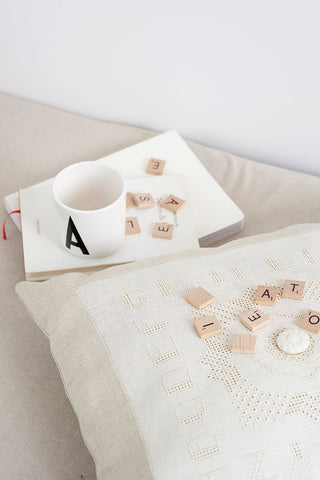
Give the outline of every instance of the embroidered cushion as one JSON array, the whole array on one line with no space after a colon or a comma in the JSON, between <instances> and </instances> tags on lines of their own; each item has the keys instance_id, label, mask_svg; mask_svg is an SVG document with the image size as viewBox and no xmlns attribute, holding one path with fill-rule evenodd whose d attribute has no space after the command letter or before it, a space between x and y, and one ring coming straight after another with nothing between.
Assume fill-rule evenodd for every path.
<instances>
[{"instance_id":1,"label":"embroidered cushion","mask_svg":"<svg viewBox=\"0 0 320 480\"><path fill-rule=\"evenodd\" d=\"M304 352L294 355L283 352L276 345L277 335L286 328L298 325L308 308L319 312L320 294L320 228L317 224L301 227L291 227L282 231L215 249L206 249L105 270L94 275L68 274L40 284L21 282L16 289L35 321L50 339L51 351L59 368L66 392L78 417L84 439L94 459L99 480L194 480L241 479L245 480L286 479L317 479L319 475L320 417L320 338L309 331L310 345ZM240 313L253 309L256 286L265 284L279 288L276 306L261 306L272 320L257 332L256 354L233 354L230 350L233 333L250 333L240 321ZM200 340L192 323L199 317L215 314L223 329L222 334ZM200 285L215 296L215 302L200 312L184 300L185 293ZM303 300L283 299L279 293L287 278L307 281Z\"/></svg>"}]
</instances>

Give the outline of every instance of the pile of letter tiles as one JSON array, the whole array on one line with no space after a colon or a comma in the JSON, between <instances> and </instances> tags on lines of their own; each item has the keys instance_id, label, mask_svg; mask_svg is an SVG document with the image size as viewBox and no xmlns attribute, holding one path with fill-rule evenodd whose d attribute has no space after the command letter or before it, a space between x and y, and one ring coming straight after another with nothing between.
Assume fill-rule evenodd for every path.
<instances>
[{"instance_id":1,"label":"pile of letter tiles","mask_svg":"<svg viewBox=\"0 0 320 480\"><path fill-rule=\"evenodd\" d=\"M222 333L223 329L215 315L200 317L194 321L194 326L196 331L201 339ZM259 308L242 313L240 316L240 321L250 332L254 332L268 324L270 321L270 317ZM234 334L232 340L231 351L234 353L256 353L257 335L247 334ZM201 287L198 287L186 294L185 299L194 307L201 310L212 304L215 300L214 296ZM277 299L278 287L272 286L259 285L256 292L255 301L256 305L275 306ZM285 280L282 292L282 298L299 300L303 299L306 284L302 281ZM308 310L302 319L299 327L317 334L320 334L320 312Z\"/></svg>"}]
</instances>

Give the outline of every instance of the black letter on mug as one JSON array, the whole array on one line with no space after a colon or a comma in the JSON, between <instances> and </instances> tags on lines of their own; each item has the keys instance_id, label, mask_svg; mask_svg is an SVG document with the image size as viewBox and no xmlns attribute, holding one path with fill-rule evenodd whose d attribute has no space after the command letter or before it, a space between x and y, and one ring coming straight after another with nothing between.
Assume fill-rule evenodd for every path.
<instances>
[{"instance_id":1,"label":"black letter on mug","mask_svg":"<svg viewBox=\"0 0 320 480\"><path fill-rule=\"evenodd\" d=\"M71 245L75 246L81 249L82 253L85 255L89 255L89 253L77 229L71 217L69 217L68 228L67 226L66 242L66 246L69 250ZM74 235L77 241L77 242L72 241L72 234Z\"/></svg>"}]
</instances>

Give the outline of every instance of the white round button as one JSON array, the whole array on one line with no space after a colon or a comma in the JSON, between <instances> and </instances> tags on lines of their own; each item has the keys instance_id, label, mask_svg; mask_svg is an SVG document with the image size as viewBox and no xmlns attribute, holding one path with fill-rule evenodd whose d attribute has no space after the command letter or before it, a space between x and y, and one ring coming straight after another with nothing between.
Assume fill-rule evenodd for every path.
<instances>
[{"instance_id":1,"label":"white round button","mask_svg":"<svg viewBox=\"0 0 320 480\"><path fill-rule=\"evenodd\" d=\"M295 354L301 353L307 349L310 343L309 336L306 332L299 328L289 328L291 329L286 329L277 336L277 345L279 349L286 353Z\"/></svg>"}]
</instances>

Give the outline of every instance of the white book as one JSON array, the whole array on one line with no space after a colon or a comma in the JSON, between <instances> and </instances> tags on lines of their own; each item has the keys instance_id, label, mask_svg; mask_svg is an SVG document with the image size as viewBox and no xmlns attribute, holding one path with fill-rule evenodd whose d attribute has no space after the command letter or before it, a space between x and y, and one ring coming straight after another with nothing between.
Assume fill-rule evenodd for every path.
<instances>
[{"instance_id":1,"label":"white book","mask_svg":"<svg viewBox=\"0 0 320 480\"><path fill-rule=\"evenodd\" d=\"M177 132L172 130L102 158L96 161L105 164L121 171L127 179L131 177L143 176L152 177L145 172L146 166L151 157L159 158L167 161L164 176L183 173L186 179L190 202L193 214L200 247L207 246L241 230L243 226L244 216L242 212L209 173ZM8 213L13 210L19 209L19 202L18 193L5 196L5 206ZM12 219L19 226L19 215L13 215Z\"/></svg>"},{"instance_id":2,"label":"white book","mask_svg":"<svg viewBox=\"0 0 320 480\"><path fill-rule=\"evenodd\" d=\"M26 280L43 280L63 272L78 271L91 271L114 265L199 247L198 241L191 210L185 181L183 176L153 176L145 177L131 178L127 180L128 191L135 193L144 192L151 193L156 203L156 207L147 209L140 209L135 207L127 211L127 217L137 217L142 233L126 236L122 246L115 252L103 258L77 257L66 250L61 243L56 225L56 214L52 194L52 179L28 188L19 190L22 227L23 249ZM152 237L152 232L155 222L165 222L176 225L172 240L161 239ZM176 214L162 208L160 204L171 192L186 200L186 205Z\"/></svg>"}]
</instances>

